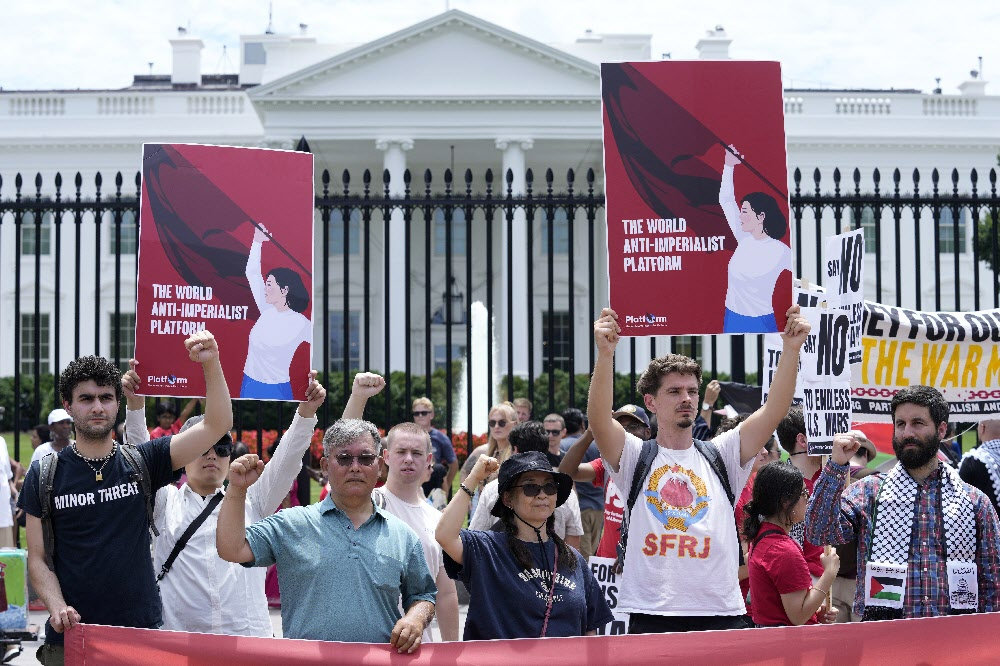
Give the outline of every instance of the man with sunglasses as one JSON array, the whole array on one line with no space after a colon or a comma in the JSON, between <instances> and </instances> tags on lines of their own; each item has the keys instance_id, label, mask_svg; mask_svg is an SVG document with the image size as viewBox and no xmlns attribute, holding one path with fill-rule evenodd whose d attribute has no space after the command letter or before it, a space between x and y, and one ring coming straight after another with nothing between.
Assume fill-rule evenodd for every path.
<instances>
[{"instance_id":1,"label":"man with sunglasses","mask_svg":"<svg viewBox=\"0 0 1000 666\"><path fill-rule=\"evenodd\" d=\"M216 553L215 534L223 486L228 475L234 444L227 432L214 445L185 467L186 482L179 488L170 483L157 491L154 506L154 523L159 533L153 547L153 564L157 575L163 606L163 628L178 631L269 637L273 634L264 588L265 569L247 568L224 561ZM301 468L301 462L317 423L316 412L325 401L326 391L316 380L317 371L311 370L306 394L259 481L247 494L245 517L250 525L275 512ZM135 394L139 378L132 367L122 378L122 387L127 399L126 425L128 441L133 444L148 439L144 422L144 399ZM202 420L203 416L193 416L184 423L179 432L185 432Z\"/></svg>"},{"instance_id":2,"label":"man with sunglasses","mask_svg":"<svg viewBox=\"0 0 1000 666\"><path fill-rule=\"evenodd\" d=\"M563 457L563 452L561 446L563 439L566 435L565 423L562 415L555 413L549 413L543 420L543 425L548 438L548 448L547 455L553 467L558 467Z\"/></svg>"},{"instance_id":3,"label":"man with sunglasses","mask_svg":"<svg viewBox=\"0 0 1000 666\"><path fill-rule=\"evenodd\" d=\"M289 508L245 528L245 505L249 490L261 477L265 467L254 453L237 458L230 467L230 485L219 513L216 544L220 558L250 567L265 567L276 563L282 595L282 634L289 638L348 642L389 643L401 653L413 653L422 642L422 634L433 616L437 589L428 568L420 539L404 522L373 502L372 493L380 471L382 440L377 428L365 420L346 418L333 423L324 434L321 467L329 479L330 493L324 500L313 505Z\"/></svg>"},{"instance_id":4,"label":"man with sunglasses","mask_svg":"<svg viewBox=\"0 0 1000 666\"><path fill-rule=\"evenodd\" d=\"M412 412L413 422L422 428L429 435L433 451L433 464L445 468L445 480L440 486L446 493L451 489L454 477L458 474L458 461L452 443L445 434L433 427L432 422L435 417L434 405L428 397L417 397L412 404ZM432 489L425 484L424 491L428 495Z\"/></svg>"}]
</instances>

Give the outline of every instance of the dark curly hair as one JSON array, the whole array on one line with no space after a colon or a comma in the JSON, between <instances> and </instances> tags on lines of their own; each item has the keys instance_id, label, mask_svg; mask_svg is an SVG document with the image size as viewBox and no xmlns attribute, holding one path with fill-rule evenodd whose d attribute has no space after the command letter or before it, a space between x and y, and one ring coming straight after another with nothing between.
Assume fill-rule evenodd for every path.
<instances>
[{"instance_id":1,"label":"dark curly hair","mask_svg":"<svg viewBox=\"0 0 1000 666\"><path fill-rule=\"evenodd\" d=\"M548 440L543 423L538 421L526 421L515 426L511 431L508 437L511 445L519 453L523 453L533 451L539 451L544 453L548 451Z\"/></svg>"},{"instance_id":2,"label":"dark curly hair","mask_svg":"<svg viewBox=\"0 0 1000 666\"><path fill-rule=\"evenodd\" d=\"M943 422L947 423L949 416L949 404L938 390L928 386L918 385L903 388L894 395L891 402L891 412L894 420L897 407L901 404L909 403L927 407L935 426Z\"/></svg>"},{"instance_id":3,"label":"dark curly hair","mask_svg":"<svg viewBox=\"0 0 1000 666\"><path fill-rule=\"evenodd\" d=\"M279 288L283 289L287 288L286 298L286 302L289 308L299 313L304 312L309 304L309 297L308 292L299 274L290 268L280 267L272 269L268 272L268 276L273 276Z\"/></svg>"},{"instance_id":4,"label":"dark curly hair","mask_svg":"<svg viewBox=\"0 0 1000 666\"><path fill-rule=\"evenodd\" d=\"M761 192L748 193L743 197L741 203L745 202L749 204L755 216L764 214L763 229L766 235L779 241L784 237L787 227L786 220L777 201L768 194Z\"/></svg>"},{"instance_id":5,"label":"dark curly hair","mask_svg":"<svg viewBox=\"0 0 1000 666\"><path fill-rule=\"evenodd\" d=\"M73 389L81 382L92 380L99 386L105 386L114 388L116 397L119 403L122 401L121 372L113 362L105 358L96 356L85 356L70 362L59 377L59 388L60 396L65 403L72 403Z\"/></svg>"},{"instance_id":6,"label":"dark curly hair","mask_svg":"<svg viewBox=\"0 0 1000 666\"><path fill-rule=\"evenodd\" d=\"M668 374L673 373L695 376L700 387L702 379L701 367L696 361L686 356L675 354L668 354L652 360L637 382L636 388L640 395L650 394L654 395L662 384L662 380Z\"/></svg>"},{"instance_id":7,"label":"dark curly hair","mask_svg":"<svg viewBox=\"0 0 1000 666\"><path fill-rule=\"evenodd\" d=\"M803 409L799 406L792 406L779 423L776 430L781 447L790 454L794 452L797 435L806 433Z\"/></svg>"},{"instance_id":8,"label":"dark curly hair","mask_svg":"<svg viewBox=\"0 0 1000 666\"><path fill-rule=\"evenodd\" d=\"M752 499L744 505L743 537L751 542L756 536L762 523L761 517L780 515L786 520L788 515L799 500L804 487L804 481L802 473L795 466L777 461L772 461L760 469L754 481Z\"/></svg>"}]
</instances>

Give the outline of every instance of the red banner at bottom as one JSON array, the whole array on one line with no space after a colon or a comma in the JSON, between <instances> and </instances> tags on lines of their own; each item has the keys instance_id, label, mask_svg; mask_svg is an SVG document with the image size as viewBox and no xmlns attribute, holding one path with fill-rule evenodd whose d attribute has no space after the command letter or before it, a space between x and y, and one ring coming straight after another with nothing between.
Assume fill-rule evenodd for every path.
<instances>
[{"instance_id":1,"label":"red banner at bottom","mask_svg":"<svg viewBox=\"0 0 1000 666\"><path fill-rule=\"evenodd\" d=\"M963 664L1000 664L1000 648L993 637L1000 624L1000 613L992 613L869 623L859 623L676 634L482 641L425 644L413 655L399 655L387 645L344 643L213 635L80 624L66 635L66 663L84 665L106 664L212 666L223 664L256 665L334 663L383 665L467 664L509 666L515 658L520 663L543 663L547 666L593 664L662 664L666 659L678 663L768 664Z\"/></svg>"}]
</instances>

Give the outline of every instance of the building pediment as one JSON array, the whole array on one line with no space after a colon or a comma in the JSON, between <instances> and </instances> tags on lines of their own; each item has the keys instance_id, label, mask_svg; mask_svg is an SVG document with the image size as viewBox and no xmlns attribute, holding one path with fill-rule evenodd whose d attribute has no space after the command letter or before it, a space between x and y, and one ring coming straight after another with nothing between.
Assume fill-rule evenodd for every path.
<instances>
[{"instance_id":1,"label":"building pediment","mask_svg":"<svg viewBox=\"0 0 1000 666\"><path fill-rule=\"evenodd\" d=\"M459 11L451 10L428 20L307 67L248 91L255 102L284 101L390 99L564 99L599 98L599 68L595 64Z\"/></svg>"}]
</instances>

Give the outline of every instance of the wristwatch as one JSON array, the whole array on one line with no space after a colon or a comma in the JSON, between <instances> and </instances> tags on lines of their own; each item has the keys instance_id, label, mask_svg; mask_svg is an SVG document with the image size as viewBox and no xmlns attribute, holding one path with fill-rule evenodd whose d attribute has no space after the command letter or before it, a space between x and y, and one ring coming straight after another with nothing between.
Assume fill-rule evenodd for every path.
<instances>
[{"instance_id":1,"label":"wristwatch","mask_svg":"<svg viewBox=\"0 0 1000 666\"><path fill-rule=\"evenodd\" d=\"M711 409L711 405L710 404L706 402L702 402L702 403L701 407L702 411L710 410Z\"/></svg>"}]
</instances>

